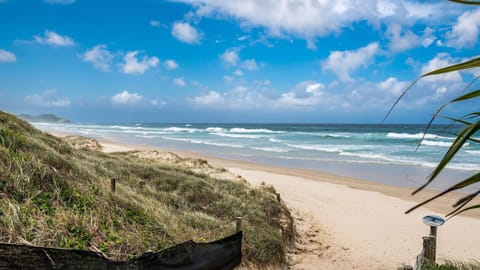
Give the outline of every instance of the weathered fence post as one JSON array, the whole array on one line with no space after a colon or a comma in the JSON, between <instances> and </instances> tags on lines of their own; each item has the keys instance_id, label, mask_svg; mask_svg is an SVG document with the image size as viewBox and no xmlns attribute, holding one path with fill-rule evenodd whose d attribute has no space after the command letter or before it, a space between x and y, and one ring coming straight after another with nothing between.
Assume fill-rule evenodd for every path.
<instances>
[{"instance_id":1,"label":"weathered fence post","mask_svg":"<svg viewBox=\"0 0 480 270\"><path fill-rule=\"evenodd\" d=\"M238 232L242 230L242 217L237 217L236 222L236 232Z\"/></svg>"},{"instance_id":2,"label":"weathered fence post","mask_svg":"<svg viewBox=\"0 0 480 270\"><path fill-rule=\"evenodd\" d=\"M115 193L116 189L116 180L117 179L113 178L111 180L111 192L114 193Z\"/></svg>"},{"instance_id":3,"label":"weathered fence post","mask_svg":"<svg viewBox=\"0 0 480 270\"><path fill-rule=\"evenodd\" d=\"M277 193L276 196L278 202L282 202L281 201L280 193Z\"/></svg>"},{"instance_id":4,"label":"weathered fence post","mask_svg":"<svg viewBox=\"0 0 480 270\"><path fill-rule=\"evenodd\" d=\"M435 237L430 235L428 236L424 236L423 239L423 253L424 261L425 259L424 265L429 264L434 264L436 259L435 250L436 252L435 243Z\"/></svg>"}]
</instances>

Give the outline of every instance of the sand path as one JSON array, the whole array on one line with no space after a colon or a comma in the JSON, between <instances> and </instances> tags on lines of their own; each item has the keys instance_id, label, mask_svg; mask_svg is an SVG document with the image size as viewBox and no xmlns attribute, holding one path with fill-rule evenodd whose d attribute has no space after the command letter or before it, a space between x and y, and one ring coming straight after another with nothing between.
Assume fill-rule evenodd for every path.
<instances>
[{"instance_id":1,"label":"sand path","mask_svg":"<svg viewBox=\"0 0 480 270\"><path fill-rule=\"evenodd\" d=\"M237 168L227 168L233 173L242 176L253 185L260 185L262 182L273 185L282 198L293 211L297 219L300 219L303 232L302 244L298 247L300 252L293 250L292 269L394 269L402 263L413 264L416 256L421 250L422 236L428 234L428 228L420 221L425 214L438 214L424 208L418 210L408 215L402 214L405 210L412 206L412 202L372 191L368 191L351 188L344 186L305 178L262 171ZM467 260L480 257L480 234L474 233L480 226L480 219L460 216L449 221L438 230L437 258L453 258L461 260Z\"/></svg>"}]
</instances>

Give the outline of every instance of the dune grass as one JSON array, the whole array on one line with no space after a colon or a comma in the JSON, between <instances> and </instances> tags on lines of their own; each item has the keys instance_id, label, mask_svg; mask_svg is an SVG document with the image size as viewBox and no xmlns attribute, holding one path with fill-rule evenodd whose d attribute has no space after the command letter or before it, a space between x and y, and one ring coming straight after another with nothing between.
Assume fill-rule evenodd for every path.
<instances>
[{"instance_id":1,"label":"dune grass","mask_svg":"<svg viewBox=\"0 0 480 270\"><path fill-rule=\"evenodd\" d=\"M115 258L123 258L147 251L159 250L189 239L200 242L210 241L224 237L234 232L236 217L243 217L244 242L243 246L244 262L257 265L284 264L287 240L293 239L293 221L285 206L277 202L274 191L266 188L254 189L241 182L215 179L185 168L139 157L131 153L106 154L98 151L75 149L65 141L36 129L26 122L6 113L0 112L0 242L23 243L44 246L83 249L93 246ZM117 187L114 195L110 190L111 178L117 179Z\"/></svg>"},{"instance_id":2,"label":"dune grass","mask_svg":"<svg viewBox=\"0 0 480 270\"><path fill-rule=\"evenodd\" d=\"M467 262L448 260L447 260L442 264L434 265L430 265L425 267L426 270L480 270L480 261L476 260L474 260Z\"/></svg>"}]
</instances>

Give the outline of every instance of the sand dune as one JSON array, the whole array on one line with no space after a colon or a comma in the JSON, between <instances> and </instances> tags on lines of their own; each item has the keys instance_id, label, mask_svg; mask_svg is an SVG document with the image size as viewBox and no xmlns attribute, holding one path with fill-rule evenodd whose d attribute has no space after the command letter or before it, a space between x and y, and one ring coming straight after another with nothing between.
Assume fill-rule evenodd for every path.
<instances>
[{"instance_id":1,"label":"sand dune","mask_svg":"<svg viewBox=\"0 0 480 270\"><path fill-rule=\"evenodd\" d=\"M171 155L206 159L209 164L229 169L222 174L227 178L243 178L253 185L269 184L275 187L294 214L300 235L297 245L290 252L292 269L394 269L402 263L414 265L415 257L421 252L422 236L429 234L429 228L422 223L422 217L428 214L440 215L449 211L449 203L458 195L452 194L445 200L438 201L405 216L404 211L419 201L434 193L427 190L422 196L411 198L408 189L389 186L318 172L262 165L252 163L220 159L187 152L158 150L154 153L157 159L164 152L166 161L172 160ZM444 259L468 260L480 257L480 235L472 232L472 228L480 228L480 220L474 211L467 216L459 216L450 220L438 230L437 258ZM101 141L103 151L107 152L133 150L155 151L155 147L118 144L111 142Z\"/></svg>"}]
</instances>

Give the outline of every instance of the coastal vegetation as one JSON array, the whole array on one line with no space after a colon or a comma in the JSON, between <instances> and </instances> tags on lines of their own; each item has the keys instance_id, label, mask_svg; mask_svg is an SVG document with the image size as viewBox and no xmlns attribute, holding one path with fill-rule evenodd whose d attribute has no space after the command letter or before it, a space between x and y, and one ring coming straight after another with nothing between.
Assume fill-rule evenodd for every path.
<instances>
[{"instance_id":1,"label":"coastal vegetation","mask_svg":"<svg viewBox=\"0 0 480 270\"><path fill-rule=\"evenodd\" d=\"M206 242L218 239L234 233L236 217L244 217L243 227L244 237L242 248L244 263L258 265L271 265L286 263L286 247L294 238L293 220L286 206L277 200L275 190L270 187L253 188L238 179L226 180L215 178L202 168L208 168L220 172L224 171L211 167L203 160L176 158L175 162L169 162L133 151L107 154L99 151L101 147L96 141L74 137L62 139L40 131L14 116L0 110L0 242L79 249L97 248L112 258L124 258L150 251L160 250L190 239L199 242ZM116 191L111 193L110 186L112 178L116 179Z\"/></svg>"}]
</instances>

